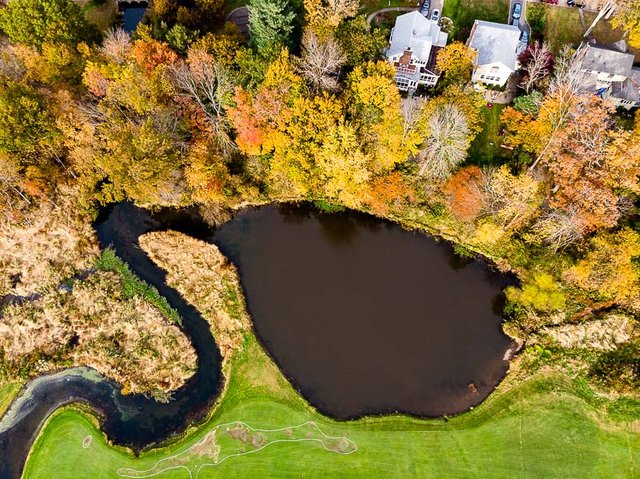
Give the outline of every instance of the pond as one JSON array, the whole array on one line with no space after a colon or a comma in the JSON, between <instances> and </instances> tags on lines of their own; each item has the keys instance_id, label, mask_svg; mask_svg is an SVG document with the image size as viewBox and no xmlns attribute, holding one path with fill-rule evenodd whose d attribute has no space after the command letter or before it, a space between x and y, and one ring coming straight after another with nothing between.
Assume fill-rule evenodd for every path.
<instances>
[{"instance_id":1,"label":"pond","mask_svg":"<svg viewBox=\"0 0 640 479\"><path fill-rule=\"evenodd\" d=\"M269 206L242 212L214 234L213 240L238 268L257 335L276 362L306 399L324 413L335 418L347 419L369 414L400 412L424 416L436 416L459 413L478 403L490 393L505 374L508 364L503 358L511 343L501 330L501 291L509 279L492 272L479 261L462 264L449 245L436 242L423 234L408 232L394 224L359 213L322 214L310 207Z\"/></svg>"},{"instance_id":2,"label":"pond","mask_svg":"<svg viewBox=\"0 0 640 479\"><path fill-rule=\"evenodd\" d=\"M125 5L122 7L123 23L123 30L128 33L132 33L136 30L138 25L142 20L144 16L147 9L147 6L146 2L141 2L130 5Z\"/></svg>"},{"instance_id":3,"label":"pond","mask_svg":"<svg viewBox=\"0 0 640 479\"><path fill-rule=\"evenodd\" d=\"M191 340L198 355L198 372L164 404L140 395L122 395L120 386L83 367L32 380L0 421L0 478L19 478L29 450L44 421L59 406L79 401L92 405L102 416L102 428L112 442L129 446L138 451L184 430L188 425L205 417L222 386L220 354L204 318L165 282L165 275L138 246L138 237L149 231L173 229L216 244L238 267L247 302L260 341L301 394L320 411L339 420L398 411L425 417L461 412L482 401L500 381L509 366L504 357L511 344L500 328L501 290L511 279L495 273L480 261L461 262L450 246L418 233L407 232L396 225L359 213L322 214L310 206L268 206L245 210L215 232L192 210L164 210L153 214L125 202L104 210L95 226L102 246L111 246L138 276L156 288L182 316L184 330Z\"/></svg>"}]
</instances>

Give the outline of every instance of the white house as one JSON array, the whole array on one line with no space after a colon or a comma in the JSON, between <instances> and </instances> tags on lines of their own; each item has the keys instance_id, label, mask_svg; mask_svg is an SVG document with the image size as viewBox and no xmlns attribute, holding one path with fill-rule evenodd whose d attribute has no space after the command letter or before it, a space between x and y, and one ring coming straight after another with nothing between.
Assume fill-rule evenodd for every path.
<instances>
[{"instance_id":1,"label":"white house","mask_svg":"<svg viewBox=\"0 0 640 479\"><path fill-rule=\"evenodd\" d=\"M437 21L429 20L417 11L412 11L397 18L389 40L390 45L386 55L388 62L394 66L396 72L395 79L398 88L403 91L414 90L418 85L435 86L440 76L435 67L437 53L439 49L445 46L449 35L441 30Z\"/></svg>"},{"instance_id":2,"label":"white house","mask_svg":"<svg viewBox=\"0 0 640 479\"><path fill-rule=\"evenodd\" d=\"M516 26L476 20L466 45L477 52L476 63L472 77L472 82L503 87L509 78L518 68L517 52L519 47L521 33L520 29Z\"/></svg>"},{"instance_id":3,"label":"white house","mask_svg":"<svg viewBox=\"0 0 640 479\"><path fill-rule=\"evenodd\" d=\"M633 64L635 59L634 55L626 52L626 44L623 42L609 46L590 44L583 45L578 52L579 58L582 63L582 71L585 75L583 86L584 91L592 92L604 99L610 99L616 106L628 109L640 106L640 68L634 68Z\"/></svg>"}]
</instances>

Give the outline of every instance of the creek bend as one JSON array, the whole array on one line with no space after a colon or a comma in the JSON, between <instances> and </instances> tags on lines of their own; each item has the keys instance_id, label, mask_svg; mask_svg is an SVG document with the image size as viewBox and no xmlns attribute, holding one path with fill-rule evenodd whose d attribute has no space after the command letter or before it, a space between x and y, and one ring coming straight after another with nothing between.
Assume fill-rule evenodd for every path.
<instances>
[{"instance_id":1,"label":"creek bend","mask_svg":"<svg viewBox=\"0 0 640 479\"><path fill-rule=\"evenodd\" d=\"M172 229L215 244L237 267L258 338L295 387L319 411L340 420L366 415L400 412L424 417L460 413L485 399L505 375L509 363L503 359L512 342L501 332L499 308L502 288L513 280L493 272L480 261L461 263L448 244L439 243L422 234L405 231L395 224L355 212L324 214L309 206L274 205L244 210L214 232L192 211L167 209L154 214L123 202L105 210L95 225L102 248L110 245L140 278L157 288L183 319L183 327L198 353L198 371L166 404L140 395L122 395L120 386L82 368L30 381L0 422L0 478L19 478L31 445L46 418L59 406L79 401L92 405L102 416L102 428L111 441L140 450L184 430L191 423L204 417L221 390L220 354L206 322L165 280L165 273L151 261L138 245L138 237L147 232Z\"/></svg>"}]
</instances>

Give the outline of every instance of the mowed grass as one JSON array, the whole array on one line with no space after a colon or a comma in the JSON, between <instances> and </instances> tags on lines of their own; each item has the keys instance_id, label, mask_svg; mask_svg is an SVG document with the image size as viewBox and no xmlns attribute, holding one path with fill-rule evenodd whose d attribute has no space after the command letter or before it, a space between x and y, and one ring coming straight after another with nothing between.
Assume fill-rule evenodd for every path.
<instances>
[{"instance_id":1,"label":"mowed grass","mask_svg":"<svg viewBox=\"0 0 640 479\"><path fill-rule=\"evenodd\" d=\"M469 163L483 166L500 164L504 163L505 156L509 156L510 152L501 148L502 138L499 134L502 127L500 119L501 113L505 106L501 104L493 104L492 108L484 106L482 111L484 116L483 129L474 140L469 150Z\"/></svg>"},{"instance_id":2,"label":"mowed grass","mask_svg":"<svg viewBox=\"0 0 640 479\"><path fill-rule=\"evenodd\" d=\"M218 465L202 468L197 478L507 478L631 478L640 476L640 438L638 434L640 411L634 406L616 414L616 421L571 382L556 376L538 376L512 389L505 384L484 403L471 412L449 419L420 420L403 416L391 416L338 423L318 414L293 390L254 339L250 336L244 350L233 360L230 381L221 401L204 424L191 430L186 437L163 448L144 453L137 459L124 449L107 445L93 418L72 408L60 410L49 420L31 452L23 477L28 479L115 478L119 468L127 467L142 471L187 449L200 440L217 425L241 420L255 428L272 429L292 427L311 420L327 435L346 437L357 444L358 450L349 456L326 450L318 442L274 443L259 451L230 458ZM174 468L152 476L159 478L189 478L186 469ZM203 456L192 456L191 461L208 462ZM82 442L89 436L92 443L85 449Z\"/></svg>"},{"instance_id":3,"label":"mowed grass","mask_svg":"<svg viewBox=\"0 0 640 479\"><path fill-rule=\"evenodd\" d=\"M465 42L470 33L475 20L482 20L500 23L507 23L509 14L509 0L445 0L443 9L442 16L448 17L453 21L454 27L453 32L450 33L450 39L454 38Z\"/></svg>"},{"instance_id":4,"label":"mowed grass","mask_svg":"<svg viewBox=\"0 0 640 479\"><path fill-rule=\"evenodd\" d=\"M0 418L8 408L19 392L23 384L23 381L13 381L0 385Z\"/></svg>"}]
</instances>

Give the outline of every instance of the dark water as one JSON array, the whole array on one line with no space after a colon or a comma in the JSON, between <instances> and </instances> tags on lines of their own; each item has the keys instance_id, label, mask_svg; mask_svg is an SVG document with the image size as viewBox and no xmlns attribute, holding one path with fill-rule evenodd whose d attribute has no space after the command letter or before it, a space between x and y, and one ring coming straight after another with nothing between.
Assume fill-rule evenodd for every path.
<instances>
[{"instance_id":1,"label":"dark water","mask_svg":"<svg viewBox=\"0 0 640 479\"><path fill-rule=\"evenodd\" d=\"M389 223L358 214L322 215L307 207L264 207L243 212L215 233L190 211L164 211L154 214L127 204L119 204L104 212L95 226L102 246L111 246L139 277L155 287L182 316L184 328L198 354L198 371L165 405L140 395L121 396L119 386L84 368L33 380L0 422L0 478L19 479L29 449L45 419L59 406L78 401L92 405L103 417L102 428L111 441L140 450L184 430L191 423L204 417L221 388L220 354L207 324L196 310L165 282L165 275L138 246L138 237L148 231L172 229L215 243L238 267L258 336L291 381L314 406L335 418L350 418L364 414L397 411L430 416L460 412L484 399L504 375L508 364L502 358L510 343L500 329L500 316L492 309L506 280L477 262L461 265L448 247L424 236L404 231Z\"/></svg>"},{"instance_id":2,"label":"dark water","mask_svg":"<svg viewBox=\"0 0 640 479\"><path fill-rule=\"evenodd\" d=\"M501 317L492 307L498 303L506 280L477 261L461 266L449 246L369 216L352 213L323 215L306 208L269 206L242 213L215 233L214 241L238 267L257 334L275 360L306 399L324 413L336 418L347 419L370 413L404 412L417 415L436 416L461 412L478 403L489 394L505 374L508 363L502 359L511 343L501 330Z\"/></svg>"},{"instance_id":3,"label":"dark water","mask_svg":"<svg viewBox=\"0 0 640 479\"><path fill-rule=\"evenodd\" d=\"M133 6L124 6L122 11L123 15L123 29L125 32L132 33L136 30L138 25L142 20L147 8L146 3L140 3Z\"/></svg>"}]
</instances>

